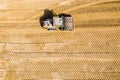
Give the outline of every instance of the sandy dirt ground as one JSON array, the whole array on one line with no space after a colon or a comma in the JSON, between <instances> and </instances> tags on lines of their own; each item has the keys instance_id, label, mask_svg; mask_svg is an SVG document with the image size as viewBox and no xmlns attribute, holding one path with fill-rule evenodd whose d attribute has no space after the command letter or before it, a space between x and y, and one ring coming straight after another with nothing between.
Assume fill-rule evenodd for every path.
<instances>
[{"instance_id":1,"label":"sandy dirt ground","mask_svg":"<svg viewBox=\"0 0 120 80\"><path fill-rule=\"evenodd\" d=\"M0 0L0 80L84 80L120 80L120 0ZM74 18L75 27L74 31L48 31L44 29L40 26L39 19L43 14L44 9L51 9L55 11L53 12L60 13L67 13L71 14Z\"/></svg>"}]
</instances>

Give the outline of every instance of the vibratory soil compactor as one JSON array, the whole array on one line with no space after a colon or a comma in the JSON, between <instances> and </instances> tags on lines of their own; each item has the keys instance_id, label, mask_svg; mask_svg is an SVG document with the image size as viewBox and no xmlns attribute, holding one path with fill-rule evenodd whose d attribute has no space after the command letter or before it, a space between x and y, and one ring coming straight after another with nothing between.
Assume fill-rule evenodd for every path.
<instances>
[{"instance_id":1,"label":"vibratory soil compactor","mask_svg":"<svg viewBox=\"0 0 120 80\"><path fill-rule=\"evenodd\" d=\"M63 13L56 15L52 10L51 12L51 16L48 16L50 15L50 11L49 14L47 13L45 14L44 12L44 18L42 18L42 27L48 30L66 30L73 31L74 29L74 21L72 16L68 14ZM46 16L46 17L45 18L45 16Z\"/></svg>"}]
</instances>

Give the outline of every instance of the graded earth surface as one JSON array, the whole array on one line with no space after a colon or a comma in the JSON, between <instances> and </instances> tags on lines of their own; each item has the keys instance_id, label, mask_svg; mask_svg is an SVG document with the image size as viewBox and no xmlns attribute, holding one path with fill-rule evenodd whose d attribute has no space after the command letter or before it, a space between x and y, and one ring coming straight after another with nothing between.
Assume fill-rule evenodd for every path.
<instances>
[{"instance_id":1,"label":"graded earth surface","mask_svg":"<svg viewBox=\"0 0 120 80\"><path fill-rule=\"evenodd\" d=\"M120 78L120 0L0 0L0 80L119 80ZM74 31L48 31L40 26L39 19L44 13L44 9L51 9L58 14L61 13L66 13L70 14L74 17L74 21L75 27Z\"/></svg>"}]
</instances>

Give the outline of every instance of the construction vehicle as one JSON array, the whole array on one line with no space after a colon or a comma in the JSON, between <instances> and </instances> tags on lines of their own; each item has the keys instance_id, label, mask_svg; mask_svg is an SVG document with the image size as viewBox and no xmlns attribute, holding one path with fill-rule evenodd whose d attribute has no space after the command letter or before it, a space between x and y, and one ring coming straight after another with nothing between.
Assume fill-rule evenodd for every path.
<instances>
[{"instance_id":1,"label":"construction vehicle","mask_svg":"<svg viewBox=\"0 0 120 80\"><path fill-rule=\"evenodd\" d=\"M53 11L50 13L49 11L49 14L51 14L50 16L46 14L47 16L48 17L42 20L42 24L43 28L47 29L48 30L58 30L56 29L63 30L67 30L71 31L74 30L74 21L72 16L68 14L63 13L56 15ZM44 16L45 16L45 15L44 14Z\"/></svg>"}]
</instances>

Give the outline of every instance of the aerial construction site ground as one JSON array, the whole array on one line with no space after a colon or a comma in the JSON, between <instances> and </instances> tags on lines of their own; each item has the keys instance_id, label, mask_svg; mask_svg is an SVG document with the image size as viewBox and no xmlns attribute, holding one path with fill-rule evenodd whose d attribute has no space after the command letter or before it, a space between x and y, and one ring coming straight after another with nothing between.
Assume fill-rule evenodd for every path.
<instances>
[{"instance_id":1,"label":"aerial construction site ground","mask_svg":"<svg viewBox=\"0 0 120 80\"><path fill-rule=\"evenodd\" d=\"M0 0L0 80L119 80L120 78L120 0ZM44 13L44 9L51 9L58 14L61 13L66 13L70 14L74 17L74 21L75 27L74 31L62 31L58 30L54 31L48 31L40 26L39 19Z\"/></svg>"}]
</instances>

